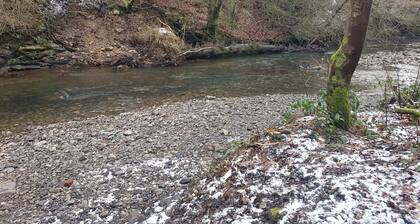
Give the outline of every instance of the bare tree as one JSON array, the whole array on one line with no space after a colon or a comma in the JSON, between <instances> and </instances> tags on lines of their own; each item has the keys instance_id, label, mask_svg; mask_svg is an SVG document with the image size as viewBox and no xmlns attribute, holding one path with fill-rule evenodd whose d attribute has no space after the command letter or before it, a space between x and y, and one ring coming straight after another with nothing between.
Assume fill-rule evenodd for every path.
<instances>
[{"instance_id":1,"label":"bare tree","mask_svg":"<svg viewBox=\"0 0 420 224\"><path fill-rule=\"evenodd\" d=\"M349 19L346 31L339 48L331 57L331 63L329 71L329 77L327 91L326 101L330 115L333 117L337 125L344 129L347 129L351 127L353 122L352 110L349 95L350 84L354 72L358 64L363 48L366 36L370 14L372 4L372 0L350 0L350 7L351 7Z\"/></svg>"},{"instance_id":2,"label":"bare tree","mask_svg":"<svg viewBox=\"0 0 420 224\"><path fill-rule=\"evenodd\" d=\"M216 41L217 30L218 26L218 20L220 15L220 11L222 6L223 0L208 0L208 7L207 5L208 10L207 29L207 33L210 40L215 41Z\"/></svg>"}]
</instances>

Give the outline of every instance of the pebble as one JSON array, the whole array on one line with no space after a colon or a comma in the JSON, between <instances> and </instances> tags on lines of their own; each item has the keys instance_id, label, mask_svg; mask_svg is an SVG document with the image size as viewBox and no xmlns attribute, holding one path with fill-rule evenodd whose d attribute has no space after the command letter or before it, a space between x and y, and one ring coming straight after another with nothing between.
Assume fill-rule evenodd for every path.
<instances>
[{"instance_id":1,"label":"pebble","mask_svg":"<svg viewBox=\"0 0 420 224\"><path fill-rule=\"evenodd\" d=\"M187 177L183 177L180 181L180 184L184 184L182 185L189 184L191 181L191 179Z\"/></svg>"},{"instance_id":2,"label":"pebble","mask_svg":"<svg viewBox=\"0 0 420 224\"><path fill-rule=\"evenodd\" d=\"M126 217L118 213L119 220L129 220L133 214L141 220L150 214L142 212L154 207L154 203L165 199L172 201L180 196L180 192L189 184L204 176L214 161L218 159L229 143L225 136L247 139L250 135L263 132L266 128L278 123L281 119L281 113L285 111L290 103L305 97L302 95L272 95L248 97L205 99L171 103L113 116L100 116L79 121L75 121L37 127L30 127L22 133L12 134L0 140L1 151L0 164L5 164L11 161L19 161L19 169L24 172L1 173L6 178L19 178L20 196L9 200L10 212L5 217L10 220L21 220L28 223L34 220L46 221L50 215L49 211L54 211L57 218L67 223L79 223L88 219L95 223L102 223L98 218L104 205L111 215L122 210L127 211ZM73 215L81 210L79 202L89 208L90 214ZM63 187L63 181L70 176L78 181L67 187ZM36 206L36 201L51 201L40 211ZM6 192L15 192L15 184L7 188ZM70 193L71 199L61 201ZM251 123L254 130L248 129ZM35 140L28 142L28 137ZM114 208L114 204L122 205Z\"/></svg>"},{"instance_id":3,"label":"pebble","mask_svg":"<svg viewBox=\"0 0 420 224\"><path fill-rule=\"evenodd\" d=\"M226 136L230 135L229 134L229 131L225 129L223 129L221 130L221 134L222 134Z\"/></svg>"},{"instance_id":4,"label":"pebble","mask_svg":"<svg viewBox=\"0 0 420 224\"><path fill-rule=\"evenodd\" d=\"M6 181L4 182L0 182L0 195L9 194L14 194L16 191L16 182L10 181Z\"/></svg>"},{"instance_id":5,"label":"pebble","mask_svg":"<svg viewBox=\"0 0 420 224\"><path fill-rule=\"evenodd\" d=\"M131 130L127 130L122 133L126 136L129 136L133 134L133 131Z\"/></svg>"}]
</instances>

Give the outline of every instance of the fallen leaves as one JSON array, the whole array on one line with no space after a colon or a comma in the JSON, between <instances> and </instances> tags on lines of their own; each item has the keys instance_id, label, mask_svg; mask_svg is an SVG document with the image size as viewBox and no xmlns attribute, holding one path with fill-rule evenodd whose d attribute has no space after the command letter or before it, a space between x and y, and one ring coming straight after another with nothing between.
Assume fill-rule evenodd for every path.
<instances>
[{"instance_id":1,"label":"fallen leaves","mask_svg":"<svg viewBox=\"0 0 420 224\"><path fill-rule=\"evenodd\" d=\"M66 179L64 182L64 187L68 187L67 188L71 187L74 183L75 181L71 179Z\"/></svg>"}]
</instances>

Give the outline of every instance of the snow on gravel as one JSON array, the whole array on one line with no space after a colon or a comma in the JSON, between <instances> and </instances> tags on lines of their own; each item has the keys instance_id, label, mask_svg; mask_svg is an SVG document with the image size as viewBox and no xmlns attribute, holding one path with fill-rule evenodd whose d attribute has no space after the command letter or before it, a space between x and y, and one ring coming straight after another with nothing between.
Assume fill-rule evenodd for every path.
<instances>
[{"instance_id":1,"label":"snow on gravel","mask_svg":"<svg viewBox=\"0 0 420 224\"><path fill-rule=\"evenodd\" d=\"M249 146L230 162L221 174L203 179L197 187L186 194L183 200L179 201L168 223L181 223L189 221L193 223L370 223L419 223L420 215L420 182L418 149L413 148L416 132L412 130L413 126L400 126L390 126L388 131L378 132L374 140L363 137L346 134L347 143L342 145L329 145L310 128L306 128L313 118L304 118L289 126L279 128L278 133L291 133L282 135L286 138L281 142L272 141L270 137ZM379 119L382 114L378 112L368 112L359 114L362 119L369 120ZM396 115L389 118L396 125L398 121Z\"/></svg>"}]
</instances>

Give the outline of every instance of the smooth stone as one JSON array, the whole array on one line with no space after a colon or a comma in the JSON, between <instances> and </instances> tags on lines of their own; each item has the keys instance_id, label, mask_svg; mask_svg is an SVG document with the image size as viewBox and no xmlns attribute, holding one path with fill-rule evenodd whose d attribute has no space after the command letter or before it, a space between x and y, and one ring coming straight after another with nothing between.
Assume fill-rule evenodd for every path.
<instances>
[{"instance_id":1,"label":"smooth stone","mask_svg":"<svg viewBox=\"0 0 420 224\"><path fill-rule=\"evenodd\" d=\"M191 181L191 179L187 177L184 177L180 180L180 184L185 184L183 185L190 183Z\"/></svg>"},{"instance_id":2,"label":"smooth stone","mask_svg":"<svg viewBox=\"0 0 420 224\"><path fill-rule=\"evenodd\" d=\"M23 52L32 51L42 51L47 49L46 47L38 45L34 45L30 46L25 46L19 47L19 51Z\"/></svg>"},{"instance_id":3,"label":"smooth stone","mask_svg":"<svg viewBox=\"0 0 420 224\"><path fill-rule=\"evenodd\" d=\"M126 136L129 136L133 134L133 131L131 130L127 130L122 133Z\"/></svg>"},{"instance_id":4,"label":"smooth stone","mask_svg":"<svg viewBox=\"0 0 420 224\"><path fill-rule=\"evenodd\" d=\"M221 134L225 135L225 136L229 135L229 131L225 129L223 129L222 131L221 129Z\"/></svg>"},{"instance_id":5,"label":"smooth stone","mask_svg":"<svg viewBox=\"0 0 420 224\"><path fill-rule=\"evenodd\" d=\"M5 194L14 194L16 191L16 182L11 181L8 181L4 182L0 182L0 195Z\"/></svg>"},{"instance_id":6,"label":"smooth stone","mask_svg":"<svg viewBox=\"0 0 420 224\"><path fill-rule=\"evenodd\" d=\"M30 70L39 69L42 67L39 65L14 65L16 66L11 66L9 69L12 71L19 71Z\"/></svg>"}]
</instances>

